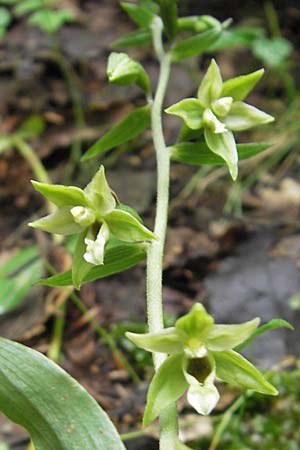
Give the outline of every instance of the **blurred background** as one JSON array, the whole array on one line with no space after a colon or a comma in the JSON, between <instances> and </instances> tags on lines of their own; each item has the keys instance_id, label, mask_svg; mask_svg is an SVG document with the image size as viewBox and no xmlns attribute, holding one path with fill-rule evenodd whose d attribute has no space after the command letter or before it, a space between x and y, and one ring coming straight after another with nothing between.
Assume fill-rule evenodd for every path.
<instances>
[{"instance_id":1,"label":"blurred background","mask_svg":"<svg viewBox=\"0 0 300 450\"><path fill-rule=\"evenodd\" d=\"M136 106L144 103L141 93L137 88L109 86L106 77L106 59L112 49L123 51L140 60L149 73L155 88L157 65L149 46L129 47L120 46L119 38L135 28L115 0L57 0L44 7L44 1L0 0L0 335L19 341L47 354L81 382L108 412L122 433L134 432L137 438L126 440L127 449L157 449L156 428L148 430L145 436L139 431L147 387L152 371L151 356L131 345L124 337L124 331L145 331L145 267L143 263L119 275L85 285L79 294L69 289L51 289L33 284L40 278L70 268L72 241L56 246L46 234L28 228L27 223L46 213L47 205L31 187L30 178L84 187L101 163L105 165L109 182L122 201L136 209L150 228L153 224L155 201L155 159L149 132L129 144L123 144L100 158L81 163L79 158L101 136ZM265 371L280 391L279 397L272 399L219 386L223 394L215 413L209 417L200 417L192 412L183 398L180 402L182 439L195 450L296 450L300 448L300 380L299 355L300 281L299 277L300 257L299 209L300 205L300 64L300 6L298 1L203 1L183 0L178 3L181 15L212 15L222 21L232 17L233 22L220 40L203 55L174 66L165 106L194 95L212 56L218 61L225 79L265 67L265 76L247 100L277 118L276 123L240 134L238 142L265 141L271 144L267 151L240 164L240 178L233 185L224 166L196 167L173 163L171 175L170 227L166 249L164 273L164 295L166 311L166 325L172 325L178 316L187 312L194 302L201 300L219 323L234 323L260 316L264 324L274 318L287 319L295 328L295 332L285 329L272 331L258 338L245 354ZM24 431L0 416L0 449L22 450L28 448L28 437ZM167 144L175 141L181 122L168 115L164 121Z\"/></svg>"}]
</instances>

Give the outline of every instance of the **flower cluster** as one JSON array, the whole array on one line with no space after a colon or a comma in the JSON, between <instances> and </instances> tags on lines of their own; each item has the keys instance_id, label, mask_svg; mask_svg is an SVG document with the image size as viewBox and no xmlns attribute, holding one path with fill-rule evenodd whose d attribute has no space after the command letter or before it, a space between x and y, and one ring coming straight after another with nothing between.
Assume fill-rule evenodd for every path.
<instances>
[{"instance_id":1,"label":"flower cluster","mask_svg":"<svg viewBox=\"0 0 300 450\"><path fill-rule=\"evenodd\" d=\"M167 113L176 115L180 117L184 120L186 126L191 130L203 130L205 141L210 150L220 156L226 161L231 175L234 180L236 179L238 170L238 154L233 132L247 130L257 125L266 124L275 120L272 116L242 101L248 94L264 73L262 69L251 74L228 80L224 83L218 66L213 59L202 81L198 90L197 98L187 98L173 105L166 109Z\"/></svg>"},{"instance_id":2,"label":"flower cluster","mask_svg":"<svg viewBox=\"0 0 300 450\"><path fill-rule=\"evenodd\" d=\"M211 315L209 315L201 304L195 304L188 314L178 319L174 327L166 328L160 332L143 334L126 333L127 337L140 347L149 351L165 353L169 355L156 373L149 388L147 403L144 418L144 425L148 424L157 417L169 403L176 401L186 390L189 403L201 414L209 414L216 405L219 399L219 393L214 383L217 378L225 382L257 391L265 394L276 395L277 391L250 362L233 349L249 338L256 329L259 323L259 318L240 324L232 325L216 325Z\"/></svg>"},{"instance_id":3,"label":"flower cluster","mask_svg":"<svg viewBox=\"0 0 300 450\"><path fill-rule=\"evenodd\" d=\"M154 234L143 225L133 210L120 204L108 185L102 165L89 184L83 190L77 187L72 186L52 185L33 181L33 186L49 200L57 206L56 212L30 223L30 226L55 234L68 235L79 234L75 252L77 263L81 263L80 271L83 271L81 259L90 265L102 265L104 261L104 255L105 247L111 235L120 241L129 242L139 242L148 241L155 238Z\"/></svg>"}]
</instances>

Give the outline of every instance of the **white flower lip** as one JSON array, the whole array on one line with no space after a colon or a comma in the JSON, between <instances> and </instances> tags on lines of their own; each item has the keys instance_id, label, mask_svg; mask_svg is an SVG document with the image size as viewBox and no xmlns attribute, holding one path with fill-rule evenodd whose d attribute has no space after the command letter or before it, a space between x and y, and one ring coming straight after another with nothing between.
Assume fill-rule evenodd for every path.
<instances>
[{"instance_id":1,"label":"white flower lip","mask_svg":"<svg viewBox=\"0 0 300 450\"><path fill-rule=\"evenodd\" d=\"M92 239L86 238L85 237L86 251L83 256L86 261L94 265L102 265L104 262L104 253L105 239L101 236L94 241Z\"/></svg>"}]
</instances>

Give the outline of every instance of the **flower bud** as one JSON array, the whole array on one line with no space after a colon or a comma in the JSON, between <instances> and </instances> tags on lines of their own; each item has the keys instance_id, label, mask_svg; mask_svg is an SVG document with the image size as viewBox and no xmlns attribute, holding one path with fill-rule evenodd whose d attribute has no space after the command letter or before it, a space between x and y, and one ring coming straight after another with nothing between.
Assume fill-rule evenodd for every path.
<instances>
[{"instance_id":1,"label":"flower bud","mask_svg":"<svg viewBox=\"0 0 300 450\"><path fill-rule=\"evenodd\" d=\"M212 104L212 109L213 111L217 116L224 117L228 114L230 110L232 105L233 99L232 97L223 97L219 99L214 101Z\"/></svg>"},{"instance_id":2,"label":"flower bud","mask_svg":"<svg viewBox=\"0 0 300 450\"><path fill-rule=\"evenodd\" d=\"M94 223L96 218L94 212L89 208L81 206L76 206L71 209L71 213L73 217L75 222L84 227L87 227Z\"/></svg>"},{"instance_id":3,"label":"flower bud","mask_svg":"<svg viewBox=\"0 0 300 450\"><path fill-rule=\"evenodd\" d=\"M208 127L212 132L216 134L220 134L225 132L228 131L226 128L225 124L220 121L219 120L210 109L206 109L203 115L203 119L204 125Z\"/></svg>"}]
</instances>

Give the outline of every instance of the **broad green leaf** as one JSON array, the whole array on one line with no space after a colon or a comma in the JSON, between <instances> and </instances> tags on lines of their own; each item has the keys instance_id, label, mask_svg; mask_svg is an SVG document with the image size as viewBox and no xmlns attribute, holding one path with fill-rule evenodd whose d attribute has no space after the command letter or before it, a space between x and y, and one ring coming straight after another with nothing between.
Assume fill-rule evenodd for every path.
<instances>
[{"instance_id":1,"label":"broad green leaf","mask_svg":"<svg viewBox=\"0 0 300 450\"><path fill-rule=\"evenodd\" d=\"M141 64L129 57L126 53L122 53L112 52L109 56L108 60L107 73L109 82L118 84L123 85L128 85L135 84L139 86L146 92L150 92L150 83L149 78Z\"/></svg>"},{"instance_id":2,"label":"broad green leaf","mask_svg":"<svg viewBox=\"0 0 300 450\"><path fill-rule=\"evenodd\" d=\"M145 130L150 124L151 119L150 114L150 110L149 106L144 106L133 111L124 119L111 130L99 139L84 155L82 159L84 161L89 159L95 156L104 154L107 151L113 148L134 138Z\"/></svg>"},{"instance_id":3,"label":"broad green leaf","mask_svg":"<svg viewBox=\"0 0 300 450\"><path fill-rule=\"evenodd\" d=\"M264 38L260 38L254 41L252 45L252 50L255 56L261 60L265 64L273 68L280 66L291 54L293 50L292 44L286 39L282 37L275 37L271 39Z\"/></svg>"},{"instance_id":4,"label":"broad green leaf","mask_svg":"<svg viewBox=\"0 0 300 450\"><path fill-rule=\"evenodd\" d=\"M221 94L222 97L226 96L230 96L236 101L241 101L245 99L262 77L264 73L264 69L261 69L246 75L240 76L224 81Z\"/></svg>"},{"instance_id":5,"label":"broad green leaf","mask_svg":"<svg viewBox=\"0 0 300 450\"><path fill-rule=\"evenodd\" d=\"M84 193L79 187L50 184L43 183L35 181L32 182L33 187L51 202L60 207L65 206L87 206L87 202Z\"/></svg>"},{"instance_id":6,"label":"broad green leaf","mask_svg":"<svg viewBox=\"0 0 300 450\"><path fill-rule=\"evenodd\" d=\"M174 46L172 50L171 49L172 60L176 62L186 58L198 55L204 52L211 45L217 40L221 32L222 28L221 27L214 27L195 36L186 39Z\"/></svg>"},{"instance_id":7,"label":"broad green leaf","mask_svg":"<svg viewBox=\"0 0 300 450\"><path fill-rule=\"evenodd\" d=\"M152 36L151 31L144 29L139 29L125 35L118 39L113 42L112 45L114 47L122 47L143 46L151 44L152 40Z\"/></svg>"},{"instance_id":8,"label":"broad green leaf","mask_svg":"<svg viewBox=\"0 0 300 450\"><path fill-rule=\"evenodd\" d=\"M170 404L174 402L185 392L189 385L185 378L182 368L183 353L179 353L168 357L155 374L153 378L148 391L146 408L144 413L143 422L143 426L145 427L158 417L163 410Z\"/></svg>"},{"instance_id":9,"label":"broad green leaf","mask_svg":"<svg viewBox=\"0 0 300 450\"><path fill-rule=\"evenodd\" d=\"M18 129L17 131L17 135L24 139L28 139L38 135L42 133L45 129L45 123L44 118L38 115L34 115L25 120Z\"/></svg>"},{"instance_id":10,"label":"broad green leaf","mask_svg":"<svg viewBox=\"0 0 300 450\"><path fill-rule=\"evenodd\" d=\"M54 34L64 23L74 21L74 17L71 11L64 9L56 10L46 9L42 9L35 12L29 17L28 22L32 25L39 27L43 31L49 34Z\"/></svg>"},{"instance_id":11,"label":"broad green leaf","mask_svg":"<svg viewBox=\"0 0 300 450\"><path fill-rule=\"evenodd\" d=\"M0 7L0 28L5 29L8 27L11 22L12 18L10 13L6 8L2 7Z\"/></svg>"},{"instance_id":12,"label":"broad green leaf","mask_svg":"<svg viewBox=\"0 0 300 450\"><path fill-rule=\"evenodd\" d=\"M146 28L150 26L154 16L153 12L145 7L134 4L133 3L121 2L121 6L123 10L127 13L132 20L141 27L145 27Z\"/></svg>"},{"instance_id":13,"label":"broad green leaf","mask_svg":"<svg viewBox=\"0 0 300 450\"><path fill-rule=\"evenodd\" d=\"M201 340L205 338L207 334L213 326L214 320L211 315L208 314L205 309L200 303L196 303L192 308L189 313L178 319L175 324L176 329L182 332L190 339L194 339Z\"/></svg>"},{"instance_id":14,"label":"broad green leaf","mask_svg":"<svg viewBox=\"0 0 300 450\"><path fill-rule=\"evenodd\" d=\"M35 282L43 275L43 262L38 256L38 252L37 247L33 246L19 251L8 260L0 269L0 283L1 287L0 294L0 314L13 310L20 305L27 295Z\"/></svg>"},{"instance_id":15,"label":"broad green leaf","mask_svg":"<svg viewBox=\"0 0 300 450\"><path fill-rule=\"evenodd\" d=\"M216 364L216 373L218 378L230 384L254 390L261 393L271 395L277 395L278 393L275 387L270 384L264 377L259 370L254 367L251 363L238 353L232 350L227 350L220 352L213 352Z\"/></svg>"},{"instance_id":16,"label":"broad green leaf","mask_svg":"<svg viewBox=\"0 0 300 450\"><path fill-rule=\"evenodd\" d=\"M233 180L236 180L238 172L238 156L237 149L233 134L229 131L224 133L216 134L212 132L208 129L205 129L205 139L207 144L211 151L222 157L225 161L228 167L231 176Z\"/></svg>"},{"instance_id":17,"label":"broad green leaf","mask_svg":"<svg viewBox=\"0 0 300 450\"><path fill-rule=\"evenodd\" d=\"M97 450L101 449L126 450L114 426L107 415L81 385L62 369L40 353L15 342L0 338L0 409L9 419L25 428L30 434L34 444L35 450Z\"/></svg>"},{"instance_id":18,"label":"broad green leaf","mask_svg":"<svg viewBox=\"0 0 300 450\"><path fill-rule=\"evenodd\" d=\"M246 340L235 348L236 351L239 351L251 343L255 338L268 331L284 327L294 331L294 327L286 321L282 319L272 319L267 323L261 326L251 334L251 336Z\"/></svg>"},{"instance_id":19,"label":"broad green leaf","mask_svg":"<svg viewBox=\"0 0 300 450\"><path fill-rule=\"evenodd\" d=\"M134 217L130 213L120 210L116 209L106 215L104 219L108 226L111 233L115 235L119 240L127 242L134 242L145 241L149 240L156 239L154 233L149 230L143 225Z\"/></svg>"},{"instance_id":20,"label":"broad green leaf","mask_svg":"<svg viewBox=\"0 0 300 450\"><path fill-rule=\"evenodd\" d=\"M160 6L160 16L162 19L164 26L164 30L167 36L170 40L172 40L176 37L177 29L177 0L158 0L158 2Z\"/></svg>"},{"instance_id":21,"label":"broad green leaf","mask_svg":"<svg viewBox=\"0 0 300 450\"><path fill-rule=\"evenodd\" d=\"M85 197L88 201L89 205L94 212L99 213L100 216L103 216L114 209L116 204L116 200L112 193L105 176L105 170L102 164L100 168L96 173L89 184L85 187L84 192Z\"/></svg>"},{"instance_id":22,"label":"broad green leaf","mask_svg":"<svg viewBox=\"0 0 300 450\"><path fill-rule=\"evenodd\" d=\"M207 164L220 165L225 164L225 160L211 151L205 142L182 142L169 148L171 153L171 158L176 161L190 164L199 165ZM271 143L253 143L237 144L238 156L239 160L247 159L256 155L271 147Z\"/></svg>"},{"instance_id":23,"label":"broad green leaf","mask_svg":"<svg viewBox=\"0 0 300 450\"><path fill-rule=\"evenodd\" d=\"M51 233L64 235L68 235L75 234L80 232L84 229L75 222L73 217L68 207L62 207L53 213L35 221L29 224L29 226Z\"/></svg>"},{"instance_id":24,"label":"broad green leaf","mask_svg":"<svg viewBox=\"0 0 300 450\"><path fill-rule=\"evenodd\" d=\"M76 289L80 289L81 282L88 273L93 267L93 265L87 262L83 257L86 250L86 245L84 241L87 234L87 230L79 234L76 244L72 264L72 280L73 284Z\"/></svg>"},{"instance_id":25,"label":"broad green leaf","mask_svg":"<svg viewBox=\"0 0 300 450\"><path fill-rule=\"evenodd\" d=\"M200 101L204 106L209 108L212 102L220 97L222 89L222 78L219 67L214 59L212 59L207 71L204 76L198 90L197 96Z\"/></svg>"},{"instance_id":26,"label":"broad green leaf","mask_svg":"<svg viewBox=\"0 0 300 450\"><path fill-rule=\"evenodd\" d=\"M90 282L110 276L126 270L134 266L146 258L146 253L145 246L141 244L121 244L106 249L104 257L104 265L93 267L89 273L85 277L82 283ZM55 287L66 286L72 285L72 277L71 270L39 281L38 284Z\"/></svg>"},{"instance_id":27,"label":"broad green leaf","mask_svg":"<svg viewBox=\"0 0 300 450\"><path fill-rule=\"evenodd\" d=\"M129 332L125 333L127 338L133 342L139 347L151 352L172 353L183 351L183 346L181 334L179 332L175 327L164 328L161 332L138 334Z\"/></svg>"},{"instance_id":28,"label":"broad green leaf","mask_svg":"<svg viewBox=\"0 0 300 450\"><path fill-rule=\"evenodd\" d=\"M253 106L243 102L234 102L229 113L225 119L225 123L228 128L233 131L243 131L253 127L259 125L270 123L274 121L274 118L270 115L264 112Z\"/></svg>"},{"instance_id":29,"label":"broad green leaf","mask_svg":"<svg viewBox=\"0 0 300 450\"><path fill-rule=\"evenodd\" d=\"M250 321L240 324L228 325L224 325L218 324L213 326L206 338L206 345L209 350L216 351L220 351L233 348L246 340L254 331L258 327L260 320L257 318Z\"/></svg>"},{"instance_id":30,"label":"broad green leaf","mask_svg":"<svg viewBox=\"0 0 300 450\"><path fill-rule=\"evenodd\" d=\"M195 130L201 128L202 124L202 117L204 108L199 100L195 98L186 98L175 104L167 108L165 112L169 114L175 115L183 119L187 126L191 129Z\"/></svg>"}]
</instances>

